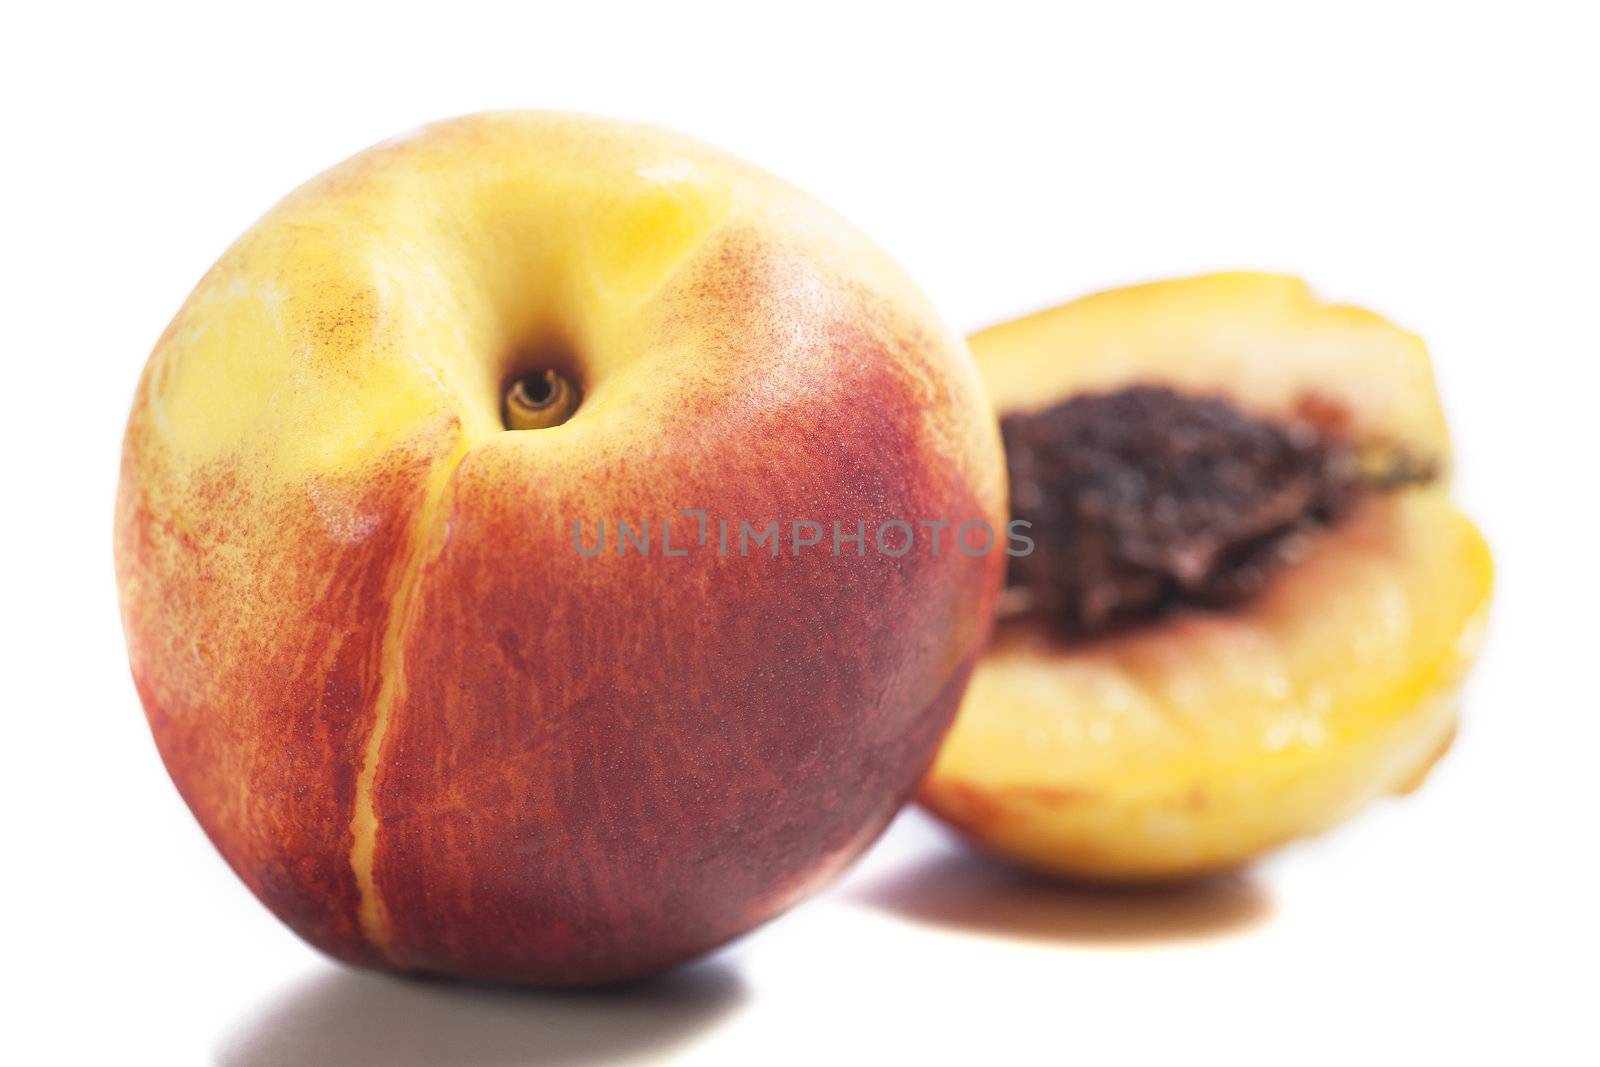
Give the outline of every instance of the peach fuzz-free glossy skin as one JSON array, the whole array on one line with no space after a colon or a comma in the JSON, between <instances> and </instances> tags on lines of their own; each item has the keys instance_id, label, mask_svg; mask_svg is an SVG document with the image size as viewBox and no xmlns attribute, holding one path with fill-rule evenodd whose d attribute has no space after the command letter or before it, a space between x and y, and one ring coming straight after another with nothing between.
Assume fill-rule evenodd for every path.
<instances>
[{"instance_id":1,"label":"peach fuzz-free glossy skin","mask_svg":"<svg viewBox=\"0 0 1600 1067\"><path fill-rule=\"evenodd\" d=\"M1069 643L1034 620L1004 617L920 797L930 809L993 852L1052 873L1094 880L1147 881L1191 876L1236 865L1276 845L1331 826L1381 794L1413 788L1448 745L1456 724L1455 694L1478 640L1489 602L1492 567L1487 548L1471 522L1454 509L1443 482L1368 500L1248 605L1228 612L1189 613L1090 641ZM1105 293L978 334L971 345L1001 411L1044 408L1074 393L1152 381L1230 398L1254 413L1287 416L1310 399L1320 411L1344 410L1355 439L1397 442L1445 463L1449 445L1422 342L1367 311L1321 303L1295 278L1226 273Z\"/></svg>"},{"instance_id":2,"label":"peach fuzz-free glossy skin","mask_svg":"<svg viewBox=\"0 0 1600 1067\"><path fill-rule=\"evenodd\" d=\"M900 271L851 227L780 181L693 142L654 130L571 116L512 113L453 120L364 152L291 194L228 251L191 296L151 355L128 426L115 528L119 585L134 677L167 769L213 842L253 891L303 938L355 964L547 984L588 984L649 974L706 951L779 912L835 873L879 831L925 771L987 636L1004 557L846 550L722 557L693 543L694 518L673 524L675 558L660 554L579 556L570 526L676 517L687 507L739 521L978 518L1002 526L1005 494L998 436L967 355ZM582 384L585 400L570 422L546 430L504 431L499 410L505 381L550 357Z\"/></svg>"}]
</instances>

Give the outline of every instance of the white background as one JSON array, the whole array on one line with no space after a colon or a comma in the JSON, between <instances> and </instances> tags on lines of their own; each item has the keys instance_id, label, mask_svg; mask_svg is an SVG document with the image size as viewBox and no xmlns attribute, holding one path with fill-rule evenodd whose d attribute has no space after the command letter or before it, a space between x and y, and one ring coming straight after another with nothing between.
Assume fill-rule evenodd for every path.
<instances>
[{"instance_id":1,"label":"white background","mask_svg":"<svg viewBox=\"0 0 1600 1067\"><path fill-rule=\"evenodd\" d=\"M1538 1063L1595 1062L1597 726L1596 424L1600 422L1596 28L1584 5L1343 3L958 5L824 4L510 7L294 4L11 9L0 35L5 372L3 771L5 1012L0 1057L10 1063L596 1064L658 1056L702 1063L1409 1062L1521 1056ZM507 105L577 109L668 124L749 158L820 196L875 236L922 282L954 325L966 330L1112 284L1230 266L1301 272L1328 296L1372 306L1428 337L1459 443L1459 497L1485 527L1501 566L1494 622L1457 748L1418 797L1379 805L1347 828L1287 851L1210 893L1126 900L1040 887L970 857L913 812L835 889L701 965L630 995L549 996L420 985L344 972L302 946L249 896L210 849L163 774L128 677L112 590L110 524L120 430L142 360L191 285L233 237L288 188L361 147L431 118Z\"/></svg>"}]
</instances>

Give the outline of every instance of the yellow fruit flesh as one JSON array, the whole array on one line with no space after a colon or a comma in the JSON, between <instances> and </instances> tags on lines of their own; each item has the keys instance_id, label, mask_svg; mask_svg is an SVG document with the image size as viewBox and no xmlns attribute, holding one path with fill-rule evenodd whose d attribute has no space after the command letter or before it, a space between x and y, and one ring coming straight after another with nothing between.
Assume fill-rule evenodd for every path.
<instances>
[{"instance_id":1,"label":"yellow fruit flesh","mask_svg":"<svg viewBox=\"0 0 1600 1067\"><path fill-rule=\"evenodd\" d=\"M1118 634L1072 645L1034 621L1004 621L920 796L931 809L995 852L1059 874L1108 880L1146 880L1186 876L1231 866L1284 841L1329 827L1377 795L1414 786L1449 741L1455 726L1454 695L1488 612L1492 567L1486 544L1438 485L1369 500L1275 580L1263 596L1237 611L1182 614ZM1002 411L1046 406L1074 392L1151 381L1228 395L1253 412L1285 411L1306 391L1351 404L1355 432L1388 436L1441 459L1447 445L1424 349L1415 338L1354 309L1320 306L1298 281L1258 275L1226 275L1110 293L980 334L973 347Z\"/></svg>"},{"instance_id":2,"label":"yellow fruit flesh","mask_svg":"<svg viewBox=\"0 0 1600 1067\"><path fill-rule=\"evenodd\" d=\"M1278 275L1238 272L1141 285L1100 294L985 330L969 339L994 404L1001 413L1038 409L1080 392L1112 389L1139 382L1158 382L1195 393L1221 393L1251 413L1286 415L1308 396L1343 408L1352 419L1352 432L1359 438L1380 438L1426 452L1447 466L1448 436L1425 346L1418 337L1363 309L1320 302L1302 280Z\"/></svg>"}]
</instances>

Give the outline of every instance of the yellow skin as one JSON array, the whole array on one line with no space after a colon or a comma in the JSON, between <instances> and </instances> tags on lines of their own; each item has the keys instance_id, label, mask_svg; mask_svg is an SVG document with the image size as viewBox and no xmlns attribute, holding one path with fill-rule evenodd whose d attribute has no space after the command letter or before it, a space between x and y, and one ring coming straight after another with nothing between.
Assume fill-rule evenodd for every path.
<instances>
[{"instance_id":1,"label":"yellow skin","mask_svg":"<svg viewBox=\"0 0 1600 1067\"><path fill-rule=\"evenodd\" d=\"M919 799L989 850L1049 872L1093 880L1152 882L1228 868L1286 841L1326 829L1379 795L1413 788L1447 747L1456 725L1455 694L1479 639L1490 599L1492 559L1476 528L1450 504L1444 476L1426 487L1368 500L1241 611L1183 614L1124 633L1070 646L1025 620L1003 619ZM1347 411L1355 440L1397 443L1447 464L1449 444L1425 349L1418 338L1363 310L1320 303L1298 279L1262 274L1222 274L1106 292L982 332L970 342L1000 412L1046 408L1069 395L1150 381L1228 397L1250 412L1285 416L1308 397Z\"/></svg>"}]
</instances>

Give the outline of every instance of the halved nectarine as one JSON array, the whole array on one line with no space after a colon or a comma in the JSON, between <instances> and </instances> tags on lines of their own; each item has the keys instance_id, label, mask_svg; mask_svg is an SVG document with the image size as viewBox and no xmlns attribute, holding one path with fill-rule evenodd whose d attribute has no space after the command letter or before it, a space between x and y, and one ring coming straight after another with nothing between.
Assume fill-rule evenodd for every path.
<instances>
[{"instance_id":1,"label":"halved nectarine","mask_svg":"<svg viewBox=\"0 0 1600 1067\"><path fill-rule=\"evenodd\" d=\"M1083 599L1087 578L1059 586L1042 609L1025 559L1013 561L1011 603L919 798L928 808L993 852L1051 872L1092 879L1138 881L1182 877L1233 866L1277 844L1325 829L1379 795L1414 787L1448 745L1456 725L1455 694L1487 616L1492 568L1485 542L1447 497L1449 440L1421 340L1367 311L1322 303L1298 279L1260 274L1220 274L1105 293L982 332L970 342L1007 431L1016 516L1019 494L1100 493L1094 501L1056 500L1079 524L1053 566L1076 566L1112 536L1083 519L1133 507L1202 513L1271 480L1229 455L1197 477L1213 479L1205 494L1167 470L1177 503L1154 490L1163 473L1138 466L1052 483L1049 471L1018 471L1021 435L1072 424L1107 455L1138 442L1138 411L1177 457L1236 422L1287 454L1298 447L1343 480L1344 504L1248 535L1251 552L1273 548L1270 578L1222 608L1186 597L1182 567L1137 559L1116 564L1140 580L1136 619L1083 607L1061 615L1061 597ZM1167 555L1186 561L1196 553L1192 536ZM1293 487L1280 477L1267 486L1277 501ZM1042 545L1059 531L1033 530Z\"/></svg>"}]
</instances>

